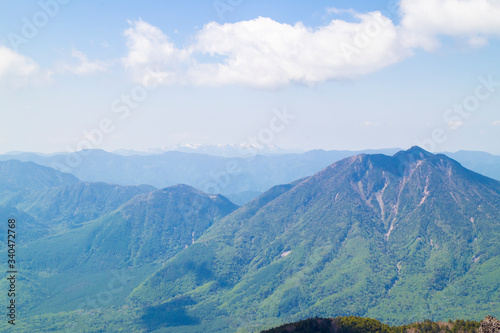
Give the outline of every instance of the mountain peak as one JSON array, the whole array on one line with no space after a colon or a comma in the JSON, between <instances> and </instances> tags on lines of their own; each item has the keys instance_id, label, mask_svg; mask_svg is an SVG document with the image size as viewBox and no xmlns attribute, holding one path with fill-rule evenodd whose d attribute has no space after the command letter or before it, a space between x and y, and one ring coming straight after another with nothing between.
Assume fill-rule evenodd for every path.
<instances>
[{"instance_id":1,"label":"mountain peak","mask_svg":"<svg viewBox=\"0 0 500 333\"><path fill-rule=\"evenodd\" d=\"M183 184L176 184L178 185L174 185L166 187L161 190L164 192L173 191L192 192L198 192L200 191L191 186Z\"/></svg>"},{"instance_id":2,"label":"mountain peak","mask_svg":"<svg viewBox=\"0 0 500 333\"><path fill-rule=\"evenodd\" d=\"M199 240L168 262L130 294L129 299L149 305L148 294L160 295L157 302L163 304L176 297L190 297L195 293L200 293L187 310L195 316L204 316L209 303L214 309L225 303L232 316L243 314L266 316L269 308L280 318L328 313L342 313L347 305L359 314L378 312L378 316L404 321L408 319L408 311L399 312L401 295L417 295L407 302L413 313L426 313L429 304L441 304L443 291L462 287L457 281L481 281L478 272L490 258L497 258L499 226L495 218L500 212L500 183L472 173L444 155L433 155L418 146L390 157L380 154L372 155L362 154L345 158L298 183L275 187L258 198L216 222ZM311 273L310 282L297 287L296 282L306 270ZM359 293L359 282L367 292ZM217 284L217 288L203 287ZM493 298L484 297L488 303Z\"/></svg>"},{"instance_id":3,"label":"mountain peak","mask_svg":"<svg viewBox=\"0 0 500 333\"><path fill-rule=\"evenodd\" d=\"M418 146L412 146L412 147L405 151L401 151L395 154L394 157L412 157L417 160L420 160L435 156L435 155L429 152Z\"/></svg>"}]
</instances>

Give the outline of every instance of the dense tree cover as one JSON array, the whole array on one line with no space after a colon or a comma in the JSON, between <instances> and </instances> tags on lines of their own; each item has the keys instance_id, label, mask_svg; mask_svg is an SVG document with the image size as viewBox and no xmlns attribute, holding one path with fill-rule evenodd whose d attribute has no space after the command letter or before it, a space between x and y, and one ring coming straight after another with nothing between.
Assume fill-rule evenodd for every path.
<instances>
[{"instance_id":1,"label":"dense tree cover","mask_svg":"<svg viewBox=\"0 0 500 333\"><path fill-rule=\"evenodd\" d=\"M196 326L197 322L193 322L189 325L183 325L182 321L186 320L193 321L193 318L187 318L185 313L179 312L178 303L190 302L184 298L158 308L149 308L144 310L132 309L128 307L111 307L107 309L83 310L67 313L50 314L28 318L22 318L18 321L14 332L94 332L116 332L139 333L153 332L162 333L195 333L212 331L217 332L247 332L276 333L477 333L481 322L461 319L445 322L435 322L428 320L400 326L391 326L374 319L355 316L351 316L331 318L312 318L282 325L274 328L262 330L255 327L246 329L242 328L227 329L223 323L213 323L208 326ZM0 330L7 330L8 326L5 322L0 322ZM160 317L152 315L157 311L161 312ZM166 321L170 324L165 326Z\"/></svg>"},{"instance_id":2,"label":"dense tree cover","mask_svg":"<svg viewBox=\"0 0 500 333\"><path fill-rule=\"evenodd\" d=\"M304 320L294 323L286 324L275 328L262 331L262 333L472 333L477 332L481 322L466 320L457 320L453 321L449 320L448 323L438 322L433 322L429 320L424 321L401 326L391 326L384 324L377 320L369 318L365 318L354 316L346 317L326 318L315 318Z\"/></svg>"}]
</instances>

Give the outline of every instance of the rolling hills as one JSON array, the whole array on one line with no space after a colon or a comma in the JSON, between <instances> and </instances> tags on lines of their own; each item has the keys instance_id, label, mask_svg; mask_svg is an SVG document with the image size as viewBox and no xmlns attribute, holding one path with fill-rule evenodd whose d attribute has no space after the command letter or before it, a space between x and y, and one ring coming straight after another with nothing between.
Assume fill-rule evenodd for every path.
<instances>
[{"instance_id":1,"label":"rolling hills","mask_svg":"<svg viewBox=\"0 0 500 333\"><path fill-rule=\"evenodd\" d=\"M24 311L31 314L76 310L83 308L94 308L98 305L85 301L89 295L99 295L101 286L118 274L131 277L109 305L122 303L127 294L165 261L192 243L218 219L235 210L238 207L220 195L208 195L188 186L180 185L136 195L118 207L104 209L97 219L85 212L92 204L84 200L74 210L72 204L60 211L67 212L82 210L83 214L77 214L76 218L89 217L83 222L68 226L61 222L56 231L37 239L18 249L19 255L22 259L23 275L28 279L24 286L30 290L26 293L29 299L22 302ZM99 197L107 197L112 204L117 191L114 187L109 188L100 184L82 183L86 187L94 185L101 190ZM71 216L65 218L71 220Z\"/></svg>"}]
</instances>

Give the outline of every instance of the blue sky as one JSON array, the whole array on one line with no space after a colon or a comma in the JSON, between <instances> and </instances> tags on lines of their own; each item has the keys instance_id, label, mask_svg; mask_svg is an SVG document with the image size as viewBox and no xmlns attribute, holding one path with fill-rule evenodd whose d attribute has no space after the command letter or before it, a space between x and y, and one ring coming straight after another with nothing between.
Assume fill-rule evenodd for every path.
<instances>
[{"instance_id":1,"label":"blue sky","mask_svg":"<svg viewBox=\"0 0 500 333\"><path fill-rule=\"evenodd\" d=\"M0 152L17 151L57 152L91 148L110 150L155 148L182 143L216 144L221 143L240 144L256 138L258 144L268 143L287 148L316 149L356 149L411 146L417 144L434 151L481 150L500 155L500 21L500 3L492 0L315 1L262 1L252 0L188 1L93 1L44 0L40 1L5 2L0 15ZM289 115L282 123L278 115Z\"/></svg>"}]
</instances>

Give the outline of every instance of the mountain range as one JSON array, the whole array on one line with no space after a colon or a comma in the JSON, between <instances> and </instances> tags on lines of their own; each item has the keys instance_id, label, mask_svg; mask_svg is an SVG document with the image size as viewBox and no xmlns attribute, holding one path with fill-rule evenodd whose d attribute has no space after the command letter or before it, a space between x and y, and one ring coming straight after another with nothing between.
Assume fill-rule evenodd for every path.
<instances>
[{"instance_id":1,"label":"mountain range","mask_svg":"<svg viewBox=\"0 0 500 333\"><path fill-rule=\"evenodd\" d=\"M18 252L23 279L19 310L24 314L18 330L27 332L72 330L150 332L254 332L280 324L317 316L325 317L358 315L372 317L389 324L401 324L425 319L442 320L459 318L482 319L487 314L500 317L500 247L500 182L469 170L446 155L430 153L418 147L390 155L360 154L344 158L311 175L272 187L240 208L221 195L205 193L185 184L156 189L148 185L128 186L80 181L74 176L29 162L9 161L1 163L0 213L3 218L17 218L24 227L19 232L24 241ZM0 287L5 289L7 281L1 281Z\"/></svg>"},{"instance_id":2,"label":"mountain range","mask_svg":"<svg viewBox=\"0 0 500 333\"><path fill-rule=\"evenodd\" d=\"M255 198L274 185L285 184L313 174L333 163L347 157L363 153L374 154L378 153L392 155L401 150L397 148L359 151L334 151L315 150L302 153L295 153L272 146L246 151L233 146L184 146L183 151L131 152L126 156L101 150L94 150L46 155L31 153L15 153L0 155L0 160L11 160L28 161L53 168L73 175L82 181L91 182L103 182L121 185L138 185L145 184L160 188L180 184L186 184L208 193L224 195L238 205L242 205ZM481 152L471 152L461 151L456 153L446 153L446 155L457 160L467 168L500 181L500 157ZM210 152L219 150L232 152L210 155ZM262 155L263 151L274 151L274 154ZM170 147L169 149L181 149L178 147Z\"/></svg>"}]
</instances>

